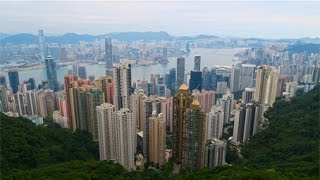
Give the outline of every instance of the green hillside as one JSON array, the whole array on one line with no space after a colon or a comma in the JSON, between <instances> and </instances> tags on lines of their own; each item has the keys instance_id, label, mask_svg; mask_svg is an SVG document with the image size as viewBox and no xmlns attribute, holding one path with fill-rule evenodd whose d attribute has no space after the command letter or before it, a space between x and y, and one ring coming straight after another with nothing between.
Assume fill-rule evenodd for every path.
<instances>
[{"instance_id":1,"label":"green hillside","mask_svg":"<svg viewBox=\"0 0 320 180\"><path fill-rule=\"evenodd\" d=\"M269 120L270 126L265 130L257 135L246 144L244 146L241 151L246 159L243 164L249 167L260 168L273 168L280 171L289 172L299 177L310 176L319 176L319 148L320 130L319 126L320 114L319 85L311 91L305 94L303 94L289 101L282 100L275 103L273 108L266 112L266 116Z\"/></svg>"},{"instance_id":2,"label":"green hillside","mask_svg":"<svg viewBox=\"0 0 320 180\"><path fill-rule=\"evenodd\" d=\"M58 126L51 123L46 124L43 126L37 126L27 119L21 118L12 118L0 113L0 133L1 141L0 139L1 149L1 175L16 171L14 169L30 169L73 160L81 160L98 159L98 144L91 141L91 135L84 131L77 131L74 133L66 129L59 128Z\"/></svg>"},{"instance_id":3,"label":"green hillside","mask_svg":"<svg viewBox=\"0 0 320 180\"><path fill-rule=\"evenodd\" d=\"M319 95L319 85L315 89L306 94L300 95L289 102L285 101L277 101L273 108L266 112L266 116L269 120L270 126L241 147L241 152L244 157L231 166L212 168L206 168L196 172L183 172L177 175L172 175L172 162L168 163L159 170L150 169L144 172L128 172L124 168L117 164L113 164L103 161L97 161L98 157L98 145L90 140L90 134L80 131L73 133L65 129L58 128L51 124L46 127L33 125L31 122L22 118L10 118L2 114L0 115L1 123L1 179L167 179L263 179L319 179L319 112L320 108Z\"/></svg>"}]
</instances>

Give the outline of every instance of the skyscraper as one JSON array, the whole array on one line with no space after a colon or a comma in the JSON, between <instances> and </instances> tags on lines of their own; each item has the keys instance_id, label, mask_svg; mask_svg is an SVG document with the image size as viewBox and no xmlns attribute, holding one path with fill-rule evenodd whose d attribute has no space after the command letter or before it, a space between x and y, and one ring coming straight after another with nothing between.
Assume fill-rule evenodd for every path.
<instances>
[{"instance_id":1,"label":"skyscraper","mask_svg":"<svg viewBox=\"0 0 320 180\"><path fill-rule=\"evenodd\" d=\"M230 89L232 93L233 92L238 91L240 88L240 77L241 79L240 73L240 69L236 67L233 67L231 73Z\"/></svg>"},{"instance_id":2,"label":"skyscraper","mask_svg":"<svg viewBox=\"0 0 320 180\"><path fill-rule=\"evenodd\" d=\"M258 68L257 73L255 91L254 100L264 105L268 106L272 106L275 100L277 92L277 88L279 76L277 70L267 65L265 65Z\"/></svg>"},{"instance_id":3,"label":"skyscraper","mask_svg":"<svg viewBox=\"0 0 320 180\"><path fill-rule=\"evenodd\" d=\"M86 68L85 66L79 66L78 69L78 74L80 79L87 79L87 75Z\"/></svg>"},{"instance_id":4,"label":"skyscraper","mask_svg":"<svg viewBox=\"0 0 320 180\"><path fill-rule=\"evenodd\" d=\"M202 111L206 113L210 112L211 108L215 103L215 92L213 91L208 91L202 90L201 92L197 90L194 90L192 93L192 94L200 103Z\"/></svg>"},{"instance_id":5,"label":"skyscraper","mask_svg":"<svg viewBox=\"0 0 320 180\"><path fill-rule=\"evenodd\" d=\"M39 54L41 58L41 60L43 60L44 61L46 57L46 52L45 39L43 30L39 30L38 33L38 42Z\"/></svg>"},{"instance_id":6,"label":"skyscraper","mask_svg":"<svg viewBox=\"0 0 320 180\"><path fill-rule=\"evenodd\" d=\"M99 152L100 160L116 161L116 153L115 138L116 134L115 123L114 121L115 119L114 115L115 109L113 105L109 103L104 103L99 106L96 107L97 112L98 130L98 134Z\"/></svg>"},{"instance_id":7,"label":"skyscraper","mask_svg":"<svg viewBox=\"0 0 320 180\"><path fill-rule=\"evenodd\" d=\"M73 98L71 93L70 90L74 85L74 84L78 79L78 77L77 76L69 75L64 77L64 88L66 95L66 105L68 121L68 127L73 130L77 129L76 128L76 126L75 122L72 121L73 117L72 109L73 103Z\"/></svg>"},{"instance_id":8,"label":"skyscraper","mask_svg":"<svg viewBox=\"0 0 320 180\"><path fill-rule=\"evenodd\" d=\"M253 87L253 78L255 69L255 65L251 64L242 64L241 67L241 80L240 85L241 89L249 88Z\"/></svg>"},{"instance_id":9,"label":"skyscraper","mask_svg":"<svg viewBox=\"0 0 320 180\"><path fill-rule=\"evenodd\" d=\"M149 152L150 162L154 163L155 164L163 165L165 164L165 160L166 140L166 125L164 120L163 119L163 115L161 112L157 117L157 113L154 111L152 115L149 120L150 121L149 130L149 136L150 134L149 143Z\"/></svg>"},{"instance_id":10,"label":"skyscraper","mask_svg":"<svg viewBox=\"0 0 320 180\"><path fill-rule=\"evenodd\" d=\"M113 60L112 56L113 58L112 49L112 41L110 36L106 36L105 41L105 54L106 68L108 69L112 69L113 64Z\"/></svg>"},{"instance_id":11,"label":"skyscraper","mask_svg":"<svg viewBox=\"0 0 320 180\"><path fill-rule=\"evenodd\" d=\"M19 75L17 70L10 69L8 73L9 78L10 86L14 95L15 94L18 92L19 86Z\"/></svg>"},{"instance_id":12,"label":"skyscraper","mask_svg":"<svg viewBox=\"0 0 320 180\"><path fill-rule=\"evenodd\" d=\"M211 110L206 116L206 139L208 140L219 139L222 137L223 125L224 113L222 108L218 105L214 106L213 106Z\"/></svg>"},{"instance_id":13,"label":"skyscraper","mask_svg":"<svg viewBox=\"0 0 320 180\"><path fill-rule=\"evenodd\" d=\"M183 130L182 128L183 133L182 151L181 168L183 169L198 170L204 166L204 162L205 132L205 116L201 109L200 104L195 98L189 108L185 110L184 116Z\"/></svg>"},{"instance_id":14,"label":"skyscraper","mask_svg":"<svg viewBox=\"0 0 320 180\"><path fill-rule=\"evenodd\" d=\"M94 81L94 85L95 87L99 87L104 93L105 100L103 101L105 102L113 104L114 92L113 82L112 77L108 76L103 76L101 77L100 77Z\"/></svg>"},{"instance_id":15,"label":"skyscraper","mask_svg":"<svg viewBox=\"0 0 320 180\"><path fill-rule=\"evenodd\" d=\"M123 108L116 112L115 113L115 129L116 129L115 133L115 137L114 141L116 146L116 162L120 164L125 168L128 170L135 170L134 155L135 155L136 143L136 120L133 114L130 110L126 108Z\"/></svg>"},{"instance_id":16,"label":"skyscraper","mask_svg":"<svg viewBox=\"0 0 320 180\"><path fill-rule=\"evenodd\" d=\"M8 100L7 89L4 87L6 86L0 85L0 112L5 112L9 111Z\"/></svg>"},{"instance_id":17,"label":"skyscraper","mask_svg":"<svg viewBox=\"0 0 320 180\"><path fill-rule=\"evenodd\" d=\"M177 87L179 87L184 83L185 69L185 58L181 57L179 58L177 58Z\"/></svg>"},{"instance_id":18,"label":"skyscraper","mask_svg":"<svg viewBox=\"0 0 320 180\"><path fill-rule=\"evenodd\" d=\"M3 87L7 87L6 77L4 75L0 74L0 85L5 86Z\"/></svg>"},{"instance_id":19,"label":"skyscraper","mask_svg":"<svg viewBox=\"0 0 320 180\"><path fill-rule=\"evenodd\" d=\"M26 98L27 110L27 114L33 116L34 116L38 115L37 102L37 95L35 90L30 90L26 92Z\"/></svg>"},{"instance_id":20,"label":"skyscraper","mask_svg":"<svg viewBox=\"0 0 320 180\"><path fill-rule=\"evenodd\" d=\"M17 111L18 112L20 116L26 115L26 110L25 101L24 94L20 92L16 92L18 93L14 94L14 98Z\"/></svg>"},{"instance_id":21,"label":"skyscraper","mask_svg":"<svg viewBox=\"0 0 320 180\"><path fill-rule=\"evenodd\" d=\"M113 67L114 87L114 103L116 110L118 110L122 108L129 108L130 104L130 96L133 92L132 93L131 75L131 65L130 63L126 63L124 64L120 64Z\"/></svg>"},{"instance_id":22,"label":"skyscraper","mask_svg":"<svg viewBox=\"0 0 320 180\"><path fill-rule=\"evenodd\" d=\"M227 93L223 95L221 99L218 99L219 105L221 105L221 107L224 113L224 117L223 118L224 124L228 124L230 121L230 114L232 109L233 95L234 94L232 94L228 91Z\"/></svg>"},{"instance_id":23,"label":"skyscraper","mask_svg":"<svg viewBox=\"0 0 320 180\"><path fill-rule=\"evenodd\" d=\"M233 137L232 142L236 143L237 144L245 142L248 140L258 132L259 120L259 106L258 104L250 103L246 104L241 103L237 104L235 109L234 124Z\"/></svg>"},{"instance_id":24,"label":"skyscraper","mask_svg":"<svg viewBox=\"0 0 320 180\"><path fill-rule=\"evenodd\" d=\"M56 64L54 61L53 57L49 54L46 58L45 60L46 64L46 68L47 76L49 87L51 89L55 92L59 91L59 84L57 79Z\"/></svg>"},{"instance_id":25,"label":"skyscraper","mask_svg":"<svg viewBox=\"0 0 320 180\"><path fill-rule=\"evenodd\" d=\"M194 71L200 71L201 65L201 56L199 55L195 55L194 58Z\"/></svg>"},{"instance_id":26,"label":"skyscraper","mask_svg":"<svg viewBox=\"0 0 320 180\"><path fill-rule=\"evenodd\" d=\"M170 84L166 86L170 89L172 95L173 94L176 92L176 79L177 81L176 76L176 70L177 69L174 68L170 69L169 74L169 76Z\"/></svg>"},{"instance_id":27,"label":"skyscraper","mask_svg":"<svg viewBox=\"0 0 320 180\"><path fill-rule=\"evenodd\" d=\"M242 100L246 103L251 103L249 102L253 101L254 97L254 89L252 88L245 88L245 89L242 96Z\"/></svg>"},{"instance_id":28,"label":"skyscraper","mask_svg":"<svg viewBox=\"0 0 320 180\"><path fill-rule=\"evenodd\" d=\"M205 159L205 167L211 167L222 166L226 164L225 160L226 158L226 154L227 144L225 141L216 139L212 139L214 140L210 140L206 145Z\"/></svg>"},{"instance_id":29,"label":"skyscraper","mask_svg":"<svg viewBox=\"0 0 320 180\"><path fill-rule=\"evenodd\" d=\"M205 125L204 114L201 110L200 103L192 97L187 86L184 82L180 87L178 91L173 99L173 136L172 134L173 142L173 157L176 158L177 162L181 164L181 169L187 169L196 170L201 168L204 164L204 154L205 132Z\"/></svg>"},{"instance_id":30,"label":"skyscraper","mask_svg":"<svg viewBox=\"0 0 320 180\"><path fill-rule=\"evenodd\" d=\"M200 91L202 90L202 72L200 71L191 71L191 77L189 83L189 88L191 92L196 89Z\"/></svg>"},{"instance_id":31,"label":"skyscraper","mask_svg":"<svg viewBox=\"0 0 320 180\"><path fill-rule=\"evenodd\" d=\"M73 87L69 89L71 96L72 94L72 99L73 103L71 105L71 110L73 114L72 119L74 123L75 121L76 129L85 130L89 131L92 134L92 138L94 141L97 140L97 123L96 110L96 106L101 105L104 101L104 93L103 95L102 89L92 86L88 85L88 80L86 84L81 86L78 82Z\"/></svg>"},{"instance_id":32,"label":"skyscraper","mask_svg":"<svg viewBox=\"0 0 320 180\"><path fill-rule=\"evenodd\" d=\"M127 170L135 170L134 158L136 146L136 125L135 118L132 112L128 109L124 108L119 111L115 111L114 106L108 103L104 103L96 108L97 112L98 124L98 132L100 160L110 160L120 164Z\"/></svg>"}]
</instances>

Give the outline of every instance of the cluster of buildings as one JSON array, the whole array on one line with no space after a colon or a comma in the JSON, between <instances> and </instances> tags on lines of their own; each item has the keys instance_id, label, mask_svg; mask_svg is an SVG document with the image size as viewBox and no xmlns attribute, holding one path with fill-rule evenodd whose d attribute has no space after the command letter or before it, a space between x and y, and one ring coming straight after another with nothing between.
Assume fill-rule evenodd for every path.
<instances>
[{"instance_id":1,"label":"cluster of buildings","mask_svg":"<svg viewBox=\"0 0 320 180\"><path fill-rule=\"evenodd\" d=\"M36 86L32 77L20 84L18 72L14 70L9 71L9 88L4 76L0 76L0 110L10 116L29 116L34 122L36 118L52 116L54 122L58 123L61 127L73 130L86 130L92 134L92 140L99 142L99 150L100 160L107 160L120 164L129 170L142 169L144 163L149 162L154 165L164 165L168 159L166 152L176 162L181 170L197 170L204 167L221 166L226 165L226 152L228 139L233 145L238 145L247 141L265 127L266 123L264 112L274 104L276 98L284 96L289 99L294 96L298 89L307 91L319 82L319 66L310 66L304 73L302 78L296 78L289 74L281 66L246 64L240 64L230 67L216 66L211 68L205 67L201 70L201 55L194 56L194 69L189 73L185 73L185 58L177 58L177 66L164 75L155 74L150 76L150 81L140 81L132 82L131 66L129 62L113 65L111 38L107 37L105 41L105 47L106 75L99 78L87 77L85 67L74 66L72 71L64 79L64 85L60 86L57 78L55 62L49 52L45 59L47 74L47 80ZM227 140L223 135L227 128L233 128L233 133ZM235 94L240 92L242 96L236 99ZM168 146L168 139L172 140L172 146ZM300 83L306 79L308 79L308 83Z\"/></svg>"}]
</instances>

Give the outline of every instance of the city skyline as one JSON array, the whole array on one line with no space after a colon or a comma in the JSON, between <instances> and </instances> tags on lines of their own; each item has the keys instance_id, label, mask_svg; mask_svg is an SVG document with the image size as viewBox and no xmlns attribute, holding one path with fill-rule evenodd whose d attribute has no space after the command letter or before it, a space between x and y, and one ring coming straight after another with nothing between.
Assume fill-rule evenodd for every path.
<instances>
[{"instance_id":1,"label":"city skyline","mask_svg":"<svg viewBox=\"0 0 320 180\"><path fill-rule=\"evenodd\" d=\"M137 2L70 2L0 2L0 21L3 26L0 28L0 32L9 33L21 33L22 28L24 32L31 33L35 33L39 29L43 29L49 35L54 35L72 32L83 34L101 34L113 32L117 32L136 31L140 32L151 31L164 31L176 36L186 35L209 34L224 37L246 37L269 38L288 38L319 37L320 24L316 22L320 17L320 13L316 11L315 7L320 6L320 2L242 2L238 1L234 2L150 2L152 1L143 2Z\"/></svg>"}]
</instances>

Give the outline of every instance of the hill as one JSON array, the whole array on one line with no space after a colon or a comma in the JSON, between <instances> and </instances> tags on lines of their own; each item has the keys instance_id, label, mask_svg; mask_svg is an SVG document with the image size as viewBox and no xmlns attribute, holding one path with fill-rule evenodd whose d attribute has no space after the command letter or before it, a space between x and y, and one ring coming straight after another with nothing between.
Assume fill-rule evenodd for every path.
<instances>
[{"instance_id":1,"label":"hill","mask_svg":"<svg viewBox=\"0 0 320 180\"><path fill-rule=\"evenodd\" d=\"M281 100L276 102L273 107L268 110L265 115L268 119L270 124L268 128L257 135L242 147L242 155L246 158L242 165L253 168L273 168L279 171L288 172L300 177L304 177L319 176L319 148L320 130L319 126L320 108L320 102L319 95L320 89L318 84L314 89L307 93L296 97L289 101Z\"/></svg>"},{"instance_id":2,"label":"hill","mask_svg":"<svg viewBox=\"0 0 320 180\"><path fill-rule=\"evenodd\" d=\"M118 32L110 33L111 37L118 40L126 42L138 41L139 40L148 41L157 40L155 41L166 40L171 40L175 39L180 40L188 40L207 39L218 38L217 36L209 35L200 35L192 37L190 36L186 36L176 37L171 35L166 32L162 31L158 32L154 32L148 31L150 32ZM92 42L96 40L100 40L104 38L106 34L97 35L81 34L71 33L67 33L59 36L46 36L44 40L48 43L74 44L76 44L81 41ZM38 44L38 37L35 35L23 33L9 36L11 35L4 34L0 34L1 39L0 45L12 44L16 45L21 44Z\"/></svg>"},{"instance_id":3,"label":"hill","mask_svg":"<svg viewBox=\"0 0 320 180\"><path fill-rule=\"evenodd\" d=\"M1 161L1 174L13 173L16 169L23 170L28 170L34 168L47 166L53 164L74 160L81 160L98 159L98 147L97 143L91 141L91 135L84 131L77 131L73 133L69 130L60 128L56 125L48 123L44 126L36 126L29 120L22 118L12 118L0 113L0 140L1 150L0 155Z\"/></svg>"}]
</instances>

